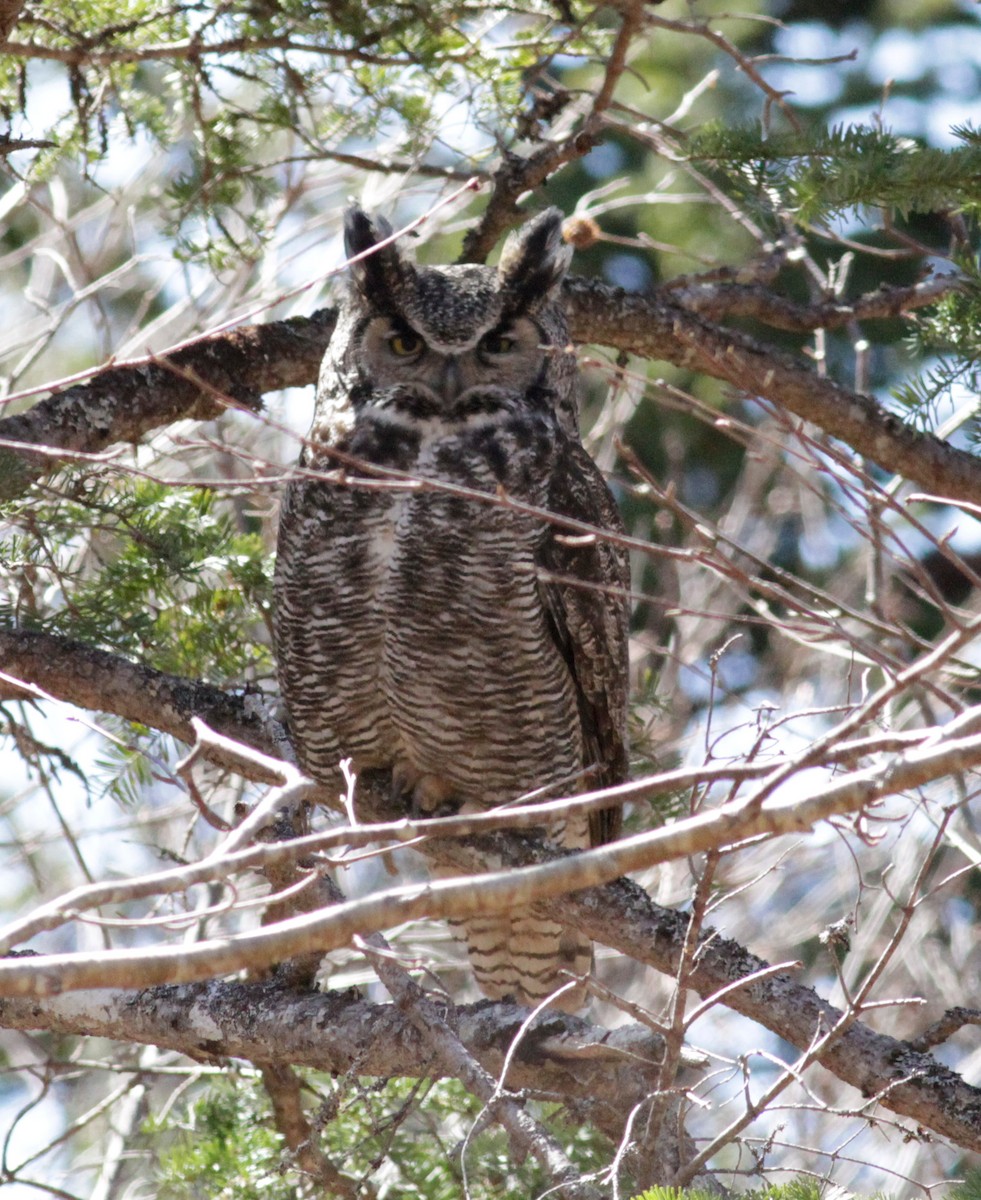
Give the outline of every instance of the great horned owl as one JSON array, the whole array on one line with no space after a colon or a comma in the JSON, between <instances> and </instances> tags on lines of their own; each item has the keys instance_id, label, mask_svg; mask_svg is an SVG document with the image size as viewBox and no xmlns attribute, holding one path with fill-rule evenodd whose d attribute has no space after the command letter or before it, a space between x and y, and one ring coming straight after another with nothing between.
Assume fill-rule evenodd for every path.
<instances>
[{"instance_id":1,"label":"great horned owl","mask_svg":"<svg viewBox=\"0 0 981 1200\"><path fill-rule=\"evenodd\" d=\"M389 227L354 207L345 216L347 256L360 256L320 373L313 427L296 476L286 490L279 529L275 627L281 685L300 761L313 778L336 785L340 759L350 758L356 771L390 767L397 793L415 813L485 809L533 792L552 797L623 781L626 772L627 604L629 578L624 552L609 541L547 520L542 511L612 531L622 529L613 497L578 439L578 371L557 293L569 261L557 209L544 212L507 240L498 266L418 267L389 241ZM479 987L489 996L537 1004L592 963L589 940L528 908L466 920L463 930ZM617 836L619 809L555 822L546 832L556 844L579 849ZM581 987L555 1001L558 1007L577 1009L586 995Z\"/></svg>"}]
</instances>

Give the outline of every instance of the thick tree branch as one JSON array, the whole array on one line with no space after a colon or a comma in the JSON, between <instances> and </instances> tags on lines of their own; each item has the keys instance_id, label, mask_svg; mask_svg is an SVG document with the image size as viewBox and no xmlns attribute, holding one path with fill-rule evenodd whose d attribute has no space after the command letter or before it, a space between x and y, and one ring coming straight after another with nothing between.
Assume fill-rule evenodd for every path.
<instances>
[{"instance_id":1,"label":"thick tree branch","mask_svg":"<svg viewBox=\"0 0 981 1200\"><path fill-rule=\"evenodd\" d=\"M108 983L121 987L170 982L190 982L242 969L262 969L295 957L343 948L352 938L420 918L468 917L546 901L614 881L618 876L699 852L725 850L753 838L809 831L821 820L861 811L887 796L920 787L939 778L981 768L981 706L964 715L967 737L934 729L923 745L905 752L883 766L841 776L820 788L790 799L774 797L760 801L752 796L589 851L555 856L549 853L521 866L502 857L502 846L494 850L489 835L479 840L485 851L475 859L471 845L434 836L420 844L424 854L461 871L463 878L396 887L271 923L257 929L198 942L192 946L162 945L96 953L74 952L0 962L0 994L44 995ZM389 773L377 772L363 778L359 808L370 818L393 817ZM590 935L610 945L610 930Z\"/></svg>"},{"instance_id":2,"label":"thick tree branch","mask_svg":"<svg viewBox=\"0 0 981 1200\"><path fill-rule=\"evenodd\" d=\"M24 412L0 419L0 502L18 496L30 483L59 464L58 456L19 450L11 442L71 453L97 454L119 442L137 442L154 429L185 419L209 420L219 417L230 403L258 411L263 393L314 382L337 316L333 309L323 309L313 316L242 327L195 341L163 359L149 357L138 362L104 368L87 381L55 393Z\"/></svg>"},{"instance_id":3,"label":"thick tree branch","mask_svg":"<svg viewBox=\"0 0 981 1200\"><path fill-rule=\"evenodd\" d=\"M718 329L670 301L630 294L592 280L569 279L564 292L574 340L593 341L651 359L659 359L718 378L752 396L760 396L814 424L885 469L929 488L939 495L971 501L981 494L981 459L907 425L868 396L851 391L815 373L801 361L735 331Z\"/></svg>"},{"instance_id":4,"label":"thick tree branch","mask_svg":"<svg viewBox=\"0 0 981 1200\"><path fill-rule=\"evenodd\" d=\"M244 327L190 344L171 356L175 370L152 358L139 365L110 366L89 381L53 395L22 414L0 419L0 501L13 498L60 462L58 452L100 453L115 443L138 440L154 429L184 418L212 419L223 411L219 397L257 409L264 391L313 384L337 314L323 309L311 318ZM763 397L817 426L881 466L943 497L972 501L981 493L981 459L910 427L871 399L820 377L802 361L737 332L717 327L678 302L669 290L654 298L630 294L595 281L570 277L564 291L574 340L617 348L648 359L664 361L723 380L751 395ZM902 305L891 292L857 299L852 307L818 305L817 310L787 310L778 325L803 329L854 317L883 316L917 306L936 281L906 294ZM695 295L691 304L699 308L706 302ZM18 441L40 450L19 449ZM708 309L718 311L718 299Z\"/></svg>"},{"instance_id":5,"label":"thick tree branch","mask_svg":"<svg viewBox=\"0 0 981 1200\"><path fill-rule=\"evenodd\" d=\"M938 771L960 771L979 762L972 712L922 746L909 748L879 772L851 772L801 803L770 800L758 806L734 805L578 857L557 856L535 840L513 832L466 840L430 839L424 849L437 861L473 876L487 870L498 873L461 884L455 881L392 890L384 899L374 896L239 937L183 949L177 957L166 947L126 955L139 958L137 980L198 978L264 960L266 941L279 957L343 943L351 936L429 913L464 911L480 890L480 905L510 903L517 897L534 893L542 909L565 921L573 920L593 938L661 971L674 975L680 964L688 917L656 907L642 890L623 878L592 889L561 894L640 865L758 833L800 829L835 812L855 811L878 796L934 778ZM868 1096L882 1093L882 1104L969 1148L981 1150L981 1089L970 1088L957 1075L899 1041L873 1032L856 1021L824 1052L823 1064ZM787 975L760 975L767 965L733 942L706 935L686 983L707 998L725 989L724 1003L770 1029L803 1050L817 1034L834 1026L842 1014ZM79 955L34 957L0 962L4 985L26 990L103 984L119 955L110 952L88 960ZM361 780L360 805L365 819L393 819L389 785L384 777ZM523 875L515 869L531 866L537 871ZM732 989L739 979L748 979L746 987Z\"/></svg>"},{"instance_id":6,"label":"thick tree branch","mask_svg":"<svg viewBox=\"0 0 981 1200\"><path fill-rule=\"evenodd\" d=\"M858 1089L864 1097L880 1096L883 1106L936 1132L967 1149L981 1153L981 1088L972 1086L928 1054L917 1054L906 1042L874 1031L856 1019L824 1053L820 1062L839 1079ZM840 1011L785 973L773 974L765 961L709 928L700 939L695 966L684 982L705 998L725 991L722 1003L767 1028L804 1052L817 1036L831 1029L844 1017ZM621 878L605 886L542 901L540 907L556 919L573 920L588 936L674 978L681 965L689 915L658 907L638 885ZM552 857L541 845L519 835L502 835L465 846L440 847L441 852L459 868L467 858L471 869L499 868L506 871L545 861ZM747 980L746 987L733 987L741 978Z\"/></svg>"},{"instance_id":7,"label":"thick tree branch","mask_svg":"<svg viewBox=\"0 0 981 1200\"><path fill-rule=\"evenodd\" d=\"M938 728L921 730L919 742L900 741L893 756L876 766L839 775L833 781L789 801L773 796L774 788L796 770L825 761L816 751L826 742L832 761L844 761L831 733L799 762L773 762L754 795L586 853L547 862L530 872L509 871L472 885L446 881L427 887L401 888L213 943L178 952L166 947L96 956L73 954L33 960L29 968L16 962L0 963L0 989L43 993L110 980L115 986L135 986L139 982L188 981L231 970L269 965L295 955L326 951L345 944L350 937L420 916L458 916L528 902L603 883L623 874L696 853L721 850L751 838L803 831L832 816L861 811L878 800L981 765L981 705ZM673 772L664 780L638 780L615 789L511 812L444 821L398 822L403 813L391 809L387 776L374 785L370 775L361 779L361 817L398 824L372 829L339 830L302 840L298 854L346 842L364 844L366 838L390 843L440 836L422 847L439 857L439 844L509 821L542 824L552 810L567 804L603 806L614 796L622 802L684 783L684 772ZM223 693L188 680L150 672L97 650L98 675L68 694L74 701L104 711L110 701L118 714L159 725L145 706L144 679L161 714L168 716L176 693L186 705L201 687L210 704ZM149 877L150 890L175 891L215 875L195 871L260 865L231 859L280 805L274 794L218 847L199 868L185 867ZM82 647L43 635L0 635L0 653L7 641L36 641L35 648L54 652L21 664L28 678L60 653L59 669L70 683L83 674L88 658ZM203 737L194 751L241 770L296 788L295 767L276 771L275 762L221 748L219 738ZM881 695L931 669L974 631L968 628L908 667L896 685L886 685ZM96 886L93 897L72 899L72 908L126 899L126 884L116 880L107 896ZM40 927L51 928L60 921L61 907L55 903ZM722 768L722 776L750 780L761 773ZM450 864L468 873L475 869L469 857L456 862L451 851ZM148 894L143 881L131 881L129 897ZM190 717L187 736L197 737L201 724ZM103 701L96 689L101 682L113 693Z\"/></svg>"},{"instance_id":8,"label":"thick tree branch","mask_svg":"<svg viewBox=\"0 0 981 1200\"><path fill-rule=\"evenodd\" d=\"M339 1075L443 1077L446 1068L432 1058L424 1032L395 1005L369 1004L351 990L322 993L289 991L274 981L252 984L214 982L153 988L130 992L99 990L39 1000L0 999L0 1026L106 1038L163 1047L202 1061L231 1057L311 1068ZM531 1096L561 1096L614 1140L620 1139L629 1111L659 1085L663 1042L649 1031L633 1025L608 1032L573 1016L548 1012L538 1015L521 1038L517 1037L528 1011L510 1004L483 1002L453 1009L455 1036L477 1063L511 1092L525 1091ZM514 1048L504 1074L505 1057Z\"/></svg>"},{"instance_id":9,"label":"thick tree branch","mask_svg":"<svg viewBox=\"0 0 981 1200\"><path fill-rule=\"evenodd\" d=\"M191 721L197 716L211 728L266 753L276 754L257 695L230 693L199 680L172 675L74 640L43 633L0 630L0 699L39 697L36 688L55 698L92 711L109 713L160 731L192 745L197 738ZM248 777L271 782L269 773L258 766L253 772L237 756L230 766ZM210 761L222 766L230 765L219 744L210 744L204 752Z\"/></svg>"},{"instance_id":10,"label":"thick tree branch","mask_svg":"<svg viewBox=\"0 0 981 1200\"><path fill-rule=\"evenodd\" d=\"M880 1096L882 1105L931 1129L967 1149L981 1151L981 1089L969 1086L954 1072L897 1039L877 1033L855 1020L822 1055L822 1064L867 1097ZM841 1020L843 1014L786 974L767 972L767 964L733 941L708 930L703 937L686 984L707 997L724 992L723 1003L762 1024L802 1050ZM565 921L571 920L596 939L663 973L675 975L680 965L688 922L688 915L660 908L636 885L622 878L604 887L539 901L541 909ZM156 1030L140 1035L127 1023L110 1032L91 1024L91 1009L115 1022L128 1019L132 1011L122 999L103 1005L102 998L120 993L96 993L94 1005L85 992L70 997L0 1001L0 1024L99 1033L119 1038L157 1041ZM430 842L427 850L440 861L470 872L497 867L506 875L529 865L553 862L555 855L539 842L514 834L479 838L467 843ZM266 1059L269 1050L243 1049L210 1009L203 1018L196 1010L164 1018L161 1025L171 1033L158 1043L187 1051L189 1036L200 1051ZM165 986L137 994L151 998L194 997L197 1006L209 997L228 997L227 985L214 983L195 988ZM11 960L1 965L4 975L22 974L26 980L41 965L76 955ZM286 1023L291 1038L282 1046L299 1065L310 1061L301 1049L294 1050L292 1038L310 1027L297 1016ZM377 1072L402 1073L397 1047L385 1044L386 1066ZM64 1011L85 1025L49 1025L50 1014ZM378 788L372 792L376 805L390 803ZM411 904L397 913L396 921L413 914ZM420 895L424 889L398 889L404 894ZM279 1016L272 1016L269 1028L276 1030ZM318 1065L335 1069L322 1055ZM374 1073L368 1057L363 1073ZM733 987L741 979L747 980L745 988ZM201 1024L208 1036L194 1033ZM305 995L297 1004L312 1003ZM187 951L192 959L199 946ZM40 1019L40 1026L24 1023Z\"/></svg>"}]
</instances>

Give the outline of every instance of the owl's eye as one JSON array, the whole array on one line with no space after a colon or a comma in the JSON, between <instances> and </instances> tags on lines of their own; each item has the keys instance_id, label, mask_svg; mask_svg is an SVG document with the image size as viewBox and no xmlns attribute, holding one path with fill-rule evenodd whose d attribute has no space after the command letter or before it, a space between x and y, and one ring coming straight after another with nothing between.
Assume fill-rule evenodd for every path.
<instances>
[{"instance_id":1,"label":"owl's eye","mask_svg":"<svg viewBox=\"0 0 981 1200\"><path fill-rule=\"evenodd\" d=\"M480 350L489 355L503 355L511 352L516 346L516 339L496 330L488 333L481 339Z\"/></svg>"},{"instance_id":2,"label":"owl's eye","mask_svg":"<svg viewBox=\"0 0 981 1200\"><path fill-rule=\"evenodd\" d=\"M423 349L423 338L411 331L395 332L389 339L389 345L392 353L398 357L414 357Z\"/></svg>"}]
</instances>

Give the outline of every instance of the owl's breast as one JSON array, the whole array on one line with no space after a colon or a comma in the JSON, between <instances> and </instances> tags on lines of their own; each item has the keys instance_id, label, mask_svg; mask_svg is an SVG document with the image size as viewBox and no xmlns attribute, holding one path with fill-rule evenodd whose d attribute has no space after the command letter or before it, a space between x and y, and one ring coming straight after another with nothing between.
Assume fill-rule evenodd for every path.
<instances>
[{"instance_id":1,"label":"owl's breast","mask_svg":"<svg viewBox=\"0 0 981 1200\"><path fill-rule=\"evenodd\" d=\"M356 767L393 766L404 778L436 778L459 801L486 805L504 802L534 788L572 789L584 762L576 688L544 609L536 565L548 523L526 509L545 506L556 445L554 419L488 398L451 421L370 404L363 409L344 448L345 473L293 484L282 524L277 575L277 635L284 692L307 768L319 777L342 757L353 757Z\"/></svg>"},{"instance_id":2,"label":"owl's breast","mask_svg":"<svg viewBox=\"0 0 981 1200\"><path fill-rule=\"evenodd\" d=\"M544 504L553 452L548 425L537 418L526 423L511 416L497 425L487 422L421 440L416 472L429 485L408 493L398 508L383 594L383 609L392 615L385 637L381 681L410 771L444 780L458 800L482 805L500 803L541 786L572 790L584 760L576 690L567 664L556 645L542 601L536 564L547 524L523 506Z\"/></svg>"},{"instance_id":3,"label":"owl's breast","mask_svg":"<svg viewBox=\"0 0 981 1200\"><path fill-rule=\"evenodd\" d=\"M335 784L339 760L353 758L356 768L390 766L397 737L380 681L387 625L386 586L396 555L396 529L405 492L384 486L386 475L370 472L369 466L411 468L416 452L409 440L393 438L389 429L359 422L341 446L344 468L339 470L335 459L314 449L305 463L307 474L291 483L284 498L276 563L274 627L281 684L301 762L314 777Z\"/></svg>"}]
</instances>

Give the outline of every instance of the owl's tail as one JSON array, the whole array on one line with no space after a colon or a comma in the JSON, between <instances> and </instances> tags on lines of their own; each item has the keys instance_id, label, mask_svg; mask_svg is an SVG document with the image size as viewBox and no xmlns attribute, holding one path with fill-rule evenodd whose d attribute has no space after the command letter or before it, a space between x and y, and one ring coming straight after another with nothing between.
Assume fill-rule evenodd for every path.
<instances>
[{"instance_id":1,"label":"owl's tail","mask_svg":"<svg viewBox=\"0 0 981 1200\"><path fill-rule=\"evenodd\" d=\"M454 926L465 940L477 983L483 993L491 999L509 999L534 1007L554 995L548 1006L567 1012L575 1012L585 1004L588 994L585 983L568 986L573 979L587 977L592 967L592 944L580 932L543 917L529 907L454 922Z\"/></svg>"},{"instance_id":2,"label":"owl's tail","mask_svg":"<svg viewBox=\"0 0 981 1200\"><path fill-rule=\"evenodd\" d=\"M471 965L480 990L490 999L510 999L529 1006L535 1006L547 1000L550 1007L567 1012L576 1012L587 1002L588 990L585 981L569 987L575 979L586 980L593 967L592 942L580 932L541 915L532 906L522 905L506 911L499 911L451 922L455 933L466 942ZM575 812L553 822L547 830L550 841L567 849L586 849L591 843L588 816Z\"/></svg>"}]
</instances>

